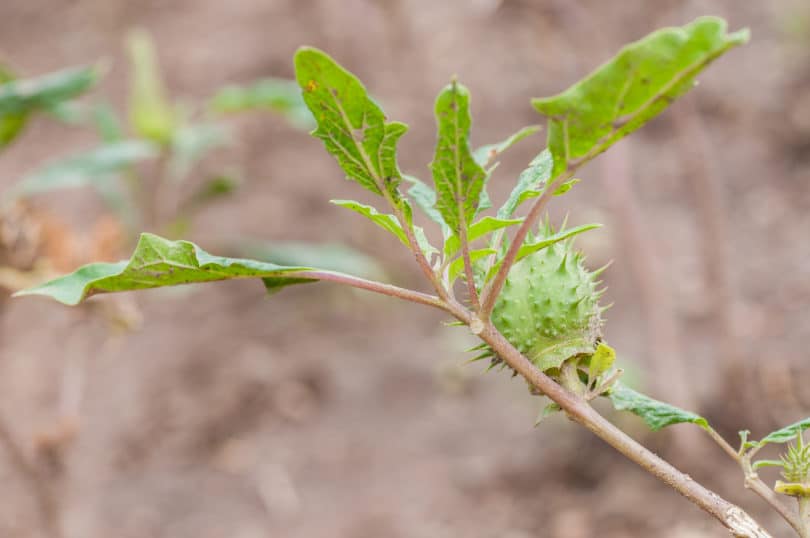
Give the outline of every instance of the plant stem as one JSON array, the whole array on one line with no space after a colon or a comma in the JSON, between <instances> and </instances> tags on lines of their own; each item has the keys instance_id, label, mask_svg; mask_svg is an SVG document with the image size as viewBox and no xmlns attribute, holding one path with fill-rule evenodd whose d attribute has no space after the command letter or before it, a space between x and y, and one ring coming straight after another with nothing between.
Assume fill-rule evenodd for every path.
<instances>
[{"instance_id":1,"label":"plant stem","mask_svg":"<svg viewBox=\"0 0 810 538\"><path fill-rule=\"evenodd\" d=\"M406 219L405 214L400 204L393 200L388 191L383 188L381 190L385 198L395 215L406 235L409 247L424 275L433 286L439 297L442 301L448 301L450 297L446 288L442 283L440 278L430 265L416 239L413 224L411 219Z\"/></svg>"},{"instance_id":2,"label":"plant stem","mask_svg":"<svg viewBox=\"0 0 810 538\"><path fill-rule=\"evenodd\" d=\"M810 537L810 498L806 497L797 497L798 504L799 522L800 525L799 534L802 538L806 538Z\"/></svg>"},{"instance_id":3,"label":"plant stem","mask_svg":"<svg viewBox=\"0 0 810 538\"><path fill-rule=\"evenodd\" d=\"M329 281L390 296L417 303L438 308L449 312L448 306L439 297L385 283L375 281L340 273L328 271L302 271L294 274L295 278L310 278L316 280Z\"/></svg>"},{"instance_id":4,"label":"plant stem","mask_svg":"<svg viewBox=\"0 0 810 538\"><path fill-rule=\"evenodd\" d=\"M536 201L515 235L496 275L484 291L480 313L482 320L488 319L505 282L510 269L513 265L529 231L535 226L546 206L559 186L573 176L573 168L561 174L546 187L541 195Z\"/></svg>"},{"instance_id":5,"label":"plant stem","mask_svg":"<svg viewBox=\"0 0 810 538\"><path fill-rule=\"evenodd\" d=\"M770 538L770 534L751 518L745 511L699 484L647 449L607 420L589 405L583 398L568 391L542 372L505 339L489 321L484 321L484 326L479 335L494 351L498 356L529 382L565 410L570 418L585 427L642 468L668 485L716 519L736 538ZM474 320L470 312L453 304L447 305L457 318L468 324Z\"/></svg>"},{"instance_id":6,"label":"plant stem","mask_svg":"<svg viewBox=\"0 0 810 538\"><path fill-rule=\"evenodd\" d=\"M481 308L479 297L475 284L472 264L470 255L469 242L467 236L467 226L465 222L460 227L460 241L465 273L465 277L469 294L471 304L475 312L479 312Z\"/></svg>"},{"instance_id":7,"label":"plant stem","mask_svg":"<svg viewBox=\"0 0 810 538\"><path fill-rule=\"evenodd\" d=\"M807 529L803 527L801 516L797 516L759 477L752 465L751 459L758 449L743 453L737 451L715 430L710 427L703 428L728 456L739 464L745 476L745 487L751 490L767 503L803 538L808 538Z\"/></svg>"}]
</instances>

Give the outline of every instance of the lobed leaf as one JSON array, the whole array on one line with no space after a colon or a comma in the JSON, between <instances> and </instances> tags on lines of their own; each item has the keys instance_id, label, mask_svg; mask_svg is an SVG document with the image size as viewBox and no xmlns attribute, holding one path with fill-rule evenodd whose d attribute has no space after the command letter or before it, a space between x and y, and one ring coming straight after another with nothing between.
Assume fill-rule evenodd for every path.
<instances>
[{"instance_id":1,"label":"lobed leaf","mask_svg":"<svg viewBox=\"0 0 810 538\"><path fill-rule=\"evenodd\" d=\"M552 177L556 177L567 169L588 161L623 137L639 128L662 111L677 98L693 87L695 76L712 61L731 48L748 40L748 30L727 34L725 21L715 17L702 17L685 26L661 29L632 44L626 46L613 58L582 80L556 96L532 100L533 105L538 112L549 117L548 145L554 160Z\"/></svg>"},{"instance_id":2,"label":"lobed leaf","mask_svg":"<svg viewBox=\"0 0 810 538\"><path fill-rule=\"evenodd\" d=\"M18 292L14 295L42 295L50 297L66 305L76 305L92 295L239 278L261 278L269 291L274 291L284 286L315 281L314 279L297 276L300 272L312 270L306 267L289 267L253 260L213 256L192 243L185 241L171 241L155 235L143 233L130 260L116 263L96 263L83 266L73 273L50 281L36 287Z\"/></svg>"},{"instance_id":3,"label":"lobed leaf","mask_svg":"<svg viewBox=\"0 0 810 538\"><path fill-rule=\"evenodd\" d=\"M379 195L385 194L395 200L399 199L397 187L402 178L396 159L396 145L399 139L407 130L407 126L399 122L388 122L381 108L371 99L362 83L325 53L313 48L305 47L298 50L295 56L296 79L302 90L304 101L314 117L318 126L312 134L323 141L326 148L337 160L349 179L356 181L365 188Z\"/></svg>"},{"instance_id":4,"label":"lobed leaf","mask_svg":"<svg viewBox=\"0 0 810 538\"><path fill-rule=\"evenodd\" d=\"M455 234L460 235L461 228L466 228L475 216L479 207L487 173L485 169L475 160L470 150L468 141L471 124L469 105L470 99L468 90L462 85L454 81L440 92L435 105L435 111L438 127L438 138L434 157L431 167L437 195L436 207Z\"/></svg>"},{"instance_id":5,"label":"lobed leaf","mask_svg":"<svg viewBox=\"0 0 810 538\"><path fill-rule=\"evenodd\" d=\"M620 382L616 382L611 391L609 397L615 409L628 411L640 417L653 432L668 426L681 423L692 423L700 426L705 429L709 427L706 419L694 413L686 411L672 405L653 399L630 388Z\"/></svg>"},{"instance_id":6,"label":"lobed leaf","mask_svg":"<svg viewBox=\"0 0 810 538\"><path fill-rule=\"evenodd\" d=\"M10 143L21 131L31 114L52 109L62 102L77 97L92 87L99 78L100 70L95 67L78 67L64 70L25 80L15 79L9 71L5 71L0 78L0 148Z\"/></svg>"}]
</instances>

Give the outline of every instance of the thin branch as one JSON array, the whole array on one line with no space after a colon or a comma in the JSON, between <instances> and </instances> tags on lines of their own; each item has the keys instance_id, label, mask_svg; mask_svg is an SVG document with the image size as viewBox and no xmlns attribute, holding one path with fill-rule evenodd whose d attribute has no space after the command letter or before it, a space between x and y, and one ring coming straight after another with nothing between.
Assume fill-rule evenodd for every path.
<instances>
[{"instance_id":1,"label":"thin branch","mask_svg":"<svg viewBox=\"0 0 810 538\"><path fill-rule=\"evenodd\" d=\"M745 483L745 487L751 490L775 510L802 538L806 538L807 534L803 531L801 520L794 511L792 511L772 489L759 478L754 471L753 474L746 476Z\"/></svg>"},{"instance_id":2,"label":"thin branch","mask_svg":"<svg viewBox=\"0 0 810 538\"><path fill-rule=\"evenodd\" d=\"M708 427L701 428L709 434L713 441L736 462L740 463L741 459L740 454L715 430L710 426L706 426Z\"/></svg>"},{"instance_id":3,"label":"thin branch","mask_svg":"<svg viewBox=\"0 0 810 538\"><path fill-rule=\"evenodd\" d=\"M762 447L758 447L745 453L739 455L737 460L744 473L745 479L745 487L751 490L761 498L768 504L803 538L807 537L806 531L803 527L801 519L794 511L792 511L772 489L760 479L752 464L752 456Z\"/></svg>"},{"instance_id":4,"label":"thin branch","mask_svg":"<svg viewBox=\"0 0 810 538\"><path fill-rule=\"evenodd\" d=\"M722 450L733 460L739 464L745 476L745 487L759 496L777 512L802 538L806 537L802 530L801 518L796 515L758 476L751 463L752 452L742 454L736 450L715 430L709 426L704 429Z\"/></svg>"},{"instance_id":5,"label":"thin branch","mask_svg":"<svg viewBox=\"0 0 810 538\"><path fill-rule=\"evenodd\" d=\"M394 212L396 217L405 233L407 238L409 247L425 277L430 281L439 297L442 301L448 301L450 297L447 290L425 256L416 239L413 225L411 219L406 219L403 211L400 205L393 200L389 192L383 187L382 192L387 202Z\"/></svg>"},{"instance_id":6,"label":"thin branch","mask_svg":"<svg viewBox=\"0 0 810 538\"><path fill-rule=\"evenodd\" d=\"M769 534L744 511L698 483L644 447L608 421L580 397L566 390L541 371L504 338L489 321L485 321L483 329L479 335L495 352L498 356L539 390L565 410L569 417L588 429L639 466L668 485L716 519L734 536L740 538L770 538ZM452 305L448 305L460 320L470 324L472 316L467 310L459 311Z\"/></svg>"},{"instance_id":7,"label":"thin branch","mask_svg":"<svg viewBox=\"0 0 810 538\"><path fill-rule=\"evenodd\" d=\"M483 292L481 311L481 319L488 319L505 282L509 271L516 261L519 252L529 232L536 224L540 218L546 206L559 186L573 176L574 169L569 169L547 185L542 194L536 201L515 235L496 275Z\"/></svg>"},{"instance_id":8,"label":"thin branch","mask_svg":"<svg viewBox=\"0 0 810 538\"><path fill-rule=\"evenodd\" d=\"M403 288L393 285L335 272L327 271L303 271L295 273L295 278L301 278L335 282L357 288L366 290L441 309L447 311L449 311L445 303L439 297L414 290Z\"/></svg>"}]
</instances>

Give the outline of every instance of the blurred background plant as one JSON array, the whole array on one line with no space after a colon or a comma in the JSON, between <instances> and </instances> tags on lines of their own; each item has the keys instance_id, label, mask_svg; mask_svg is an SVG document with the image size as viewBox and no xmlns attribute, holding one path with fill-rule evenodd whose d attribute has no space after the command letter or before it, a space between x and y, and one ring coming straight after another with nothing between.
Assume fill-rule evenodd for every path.
<instances>
[{"instance_id":1,"label":"blurred background plant","mask_svg":"<svg viewBox=\"0 0 810 538\"><path fill-rule=\"evenodd\" d=\"M127 114L118 113L106 98L93 95L80 99L95 88L108 68L105 64L67 69L32 78L19 78L6 61L0 64L0 152L15 142L33 116L44 116L73 128L92 130L98 140L95 147L48 161L0 193L0 314L7 295L94 260L117 261L131 248L141 230L154 230L172 237L189 233L195 216L208 206L233 193L243 181L238 163L204 162L211 152L234 142L227 121L229 115L251 112L270 112L287 120L292 129L310 129L314 124L293 81L269 77L244 86L229 85L201 103L171 98L164 83L152 37L141 29L128 34L129 82ZM0 443L15 464L39 510L40 523L48 536L62 536L58 491L66 474L63 453L78 433L87 358L70 357L59 387L61 394L55 420L34 435L35 455L32 459L24 453L28 440L16 438L0 414ZM241 237L233 240L221 238L219 247L238 256L243 253L277 263L314 264L376 276L383 271L370 257L338 243L274 242ZM67 189L82 189L97 195L105 208L86 232L76 229L37 202L37 197ZM142 315L131 297L119 297L84 307L84 315L103 319L111 337L140 328Z\"/></svg>"}]
</instances>

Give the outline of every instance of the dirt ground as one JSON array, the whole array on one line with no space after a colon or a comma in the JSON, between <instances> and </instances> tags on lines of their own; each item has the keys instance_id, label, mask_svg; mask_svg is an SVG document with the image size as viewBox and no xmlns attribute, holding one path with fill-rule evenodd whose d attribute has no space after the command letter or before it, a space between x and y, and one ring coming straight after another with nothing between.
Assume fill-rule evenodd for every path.
<instances>
[{"instance_id":1,"label":"dirt ground","mask_svg":"<svg viewBox=\"0 0 810 538\"><path fill-rule=\"evenodd\" d=\"M531 427L542 402L518 380L463 364L472 338L437 312L323 284L295 287L267 299L258 282L232 282L131 296L144 321L135 333L112 332L92 309L70 309L42 299L13 299L0 305L0 419L33 471L0 444L0 538L328 538L548 538L721 537L725 532L699 510L562 417ZM657 396L704 413L735 444L737 430L752 429L755 437L810 414L810 78L810 6L800 0L590 1L552 0L230 0L5 0L0 3L0 54L28 76L104 58L111 67L99 90L123 111L127 78L122 36L138 25L153 33L172 94L200 100L227 83L246 83L265 76L292 77L291 55L303 43L324 48L363 79L391 116L412 126L400 144L402 169L426 179L435 135L431 108L435 94L454 74L472 90L475 145L498 141L520 127L540 121L528 99L557 93L606 59L622 45L660 26L685 23L702 14L722 15L733 28L751 27L752 41L711 66L697 89L644 129L583 170L581 184L554 203L553 217L607 225L578 241L593 268L613 259L605 276L611 308L605 336L619 351L631 379ZM393 282L423 286L408 254L356 216L327 203L330 198L370 199L343 176L319 142L268 113L234 118L238 144L211 157L237 163L247 181L234 196L199 215L189 238L210 250L238 236L345 243L379 258ZM650 435L634 417L610 414L615 421L687 472L757 516L778 537L791 536L783 523L742 487L741 473L714 446L686 426ZM94 145L88 134L41 118L0 159L0 187L6 188L48 159ZM79 227L89 228L102 209L99 201L86 191L43 196L35 203ZM521 169L544 145L541 135L507 153L490 186L494 200L503 199ZM77 420L59 414L66 396L80 402Z\"/></svg>"}]
</instances>

